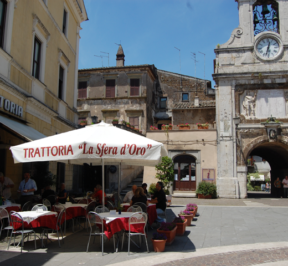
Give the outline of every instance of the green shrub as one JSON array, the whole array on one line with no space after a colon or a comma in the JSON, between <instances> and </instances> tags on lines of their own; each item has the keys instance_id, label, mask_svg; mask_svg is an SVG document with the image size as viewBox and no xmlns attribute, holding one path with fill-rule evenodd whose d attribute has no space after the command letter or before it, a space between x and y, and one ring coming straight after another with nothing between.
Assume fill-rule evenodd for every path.
<instances>
[{"instance_id":1,"label":"green shrub","mask_svg":"<svg viewBox=\"0 0 288 266\"><path fill-rule=\"evenodd\" d=\"M174 180L174 165L172 159L167 156L163 157L162 158L162 162L155 166L156 171L156 178L163 183L164 187L163 189L165 193L169 195L169 189L171 185L171 184Z\"/></svg>"},{"instance_id":2,"label":"green shrub","mask_svg":"<svg viewBox=\"0 0 288 266\"><path fill-rule=\"evenodd\" d=\"M261 186L254 186L254 191L261 191Z\"/></svg>"},{"instance_id":3,"label":"green shrub","mask_svg":"<svg viewBox=\"0 0 288 266\"><path fill-rule=\"evenodd\" d=\"M254 191L254 190L253 186L249 183L247 185L247 191Z\"/></svg>"},{"instance_id":4,"label":"green shrub","mask_svg":"<svg viewBox=\"0 0 288 266\"><path fill-rule=\"evenodd\" d=\"M156 190L157 192L156 187L156 183L151 183L149 187L148 192L151 194L155 194Z\"/></svg>"},{"instance_id":5,"label":"green shrub","mask_svg":"<svg viewBox=\"0 0 288 266\"><path fill-rule=\"evenodd\" d=\"M215 184L214 183L202 181L203 182L200 182L196 191L197 194L203 194L204 196L209 195L210 195L214 198L218 197L217 196L217 188Z\"/></svg>"}]
</instances>

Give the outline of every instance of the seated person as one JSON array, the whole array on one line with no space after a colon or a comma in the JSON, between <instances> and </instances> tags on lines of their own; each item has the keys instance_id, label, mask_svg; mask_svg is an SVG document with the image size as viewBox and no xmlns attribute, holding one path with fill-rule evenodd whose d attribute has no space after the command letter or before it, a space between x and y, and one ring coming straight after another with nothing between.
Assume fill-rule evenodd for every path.
<instances>
[{"instance_id":1,"label":"seated person","mask_svg":"<svg viewBox=\"0 0 288 266\"><path fill-rule=\"evenodd\" d=\"M144 192L147 197L149 196L149 194L147 190L147 184L145 183L143 183L142 186Z\"/></svg>"},{"instance_id":2,"label":"seated person","mask_svg":"<svg viewBox=\"0 0 288 266\"><path fill-rule=\"evenodd\" d=\"M43 194L42 195L42 199L46 199L50 196L55 196L55 191L52 190L50 186L51 185L49 185L45 187L44 190ZM51 204L51 206L55 204L55 200L52 202L53 197L51 197L47 200L49 200Z\"/></svg>"},{"instance_id":3,"label":"seated person","mask_svg":"<svg viewBox=\"0 0 288 266\"><path fill-rule=\"evenodd\" d=\"M92 195L92 199L96 199L97 203L102 204L102 200L103 196L102 187L99 183L94 189L94 193ZM106 198L106 194L104 191L104 198Z\"/></svg>"},{"instance_id":4,"label":"seated person","mask_svg":"<svg viewBox=\"0 0 288 266\"><path fill-rule=\"evenodd\" d=\"M147 198L142 187L138 187L135 192L135 194L132 198L131 203L130 201L130 206L131 206L138 202L144 203L147 207L148 205L148 203Z\"/></svg>"},{"instance_id":5,"label":"seated person","mask_svg":"<svg viewBox=\"0 0 288 266\"><path fill-rule=\"evenodd\" d=\"M57 198L59 203L65 204L66 202L67 196L67 192L65 188L65 184L63 182L60 187L60 191Z\"/></svg>"},{"instance_id":6,"label":"seated person","mask_svg":"<svg viewBox=\"0 0 288 266\"><path fill-rule=\"evenodd\" d=\"M132 186L132 191L127 192L123 200L123 202L128 203L130 203L132 199L132 196L133 198L135 192L137 188L137 186L135 185Z\"/></svg>"},{"instance_id":7,"label":"seated person","mask_svg":"<svg viewBox=\"0 0 288 266\"><path fill-rule=\"evenodd\" d=\"M154 194L150 202L152 203L156 203L156 210L157 214L161 214L165 213L166 207L166 196L164 191L163 188L164 187L162 182L157 182L156 187L157 190ZM158 216L156 220L156 221L160 223L162 222L166 222L165 219L162 218Z\"/></svg>"}]
</instances>

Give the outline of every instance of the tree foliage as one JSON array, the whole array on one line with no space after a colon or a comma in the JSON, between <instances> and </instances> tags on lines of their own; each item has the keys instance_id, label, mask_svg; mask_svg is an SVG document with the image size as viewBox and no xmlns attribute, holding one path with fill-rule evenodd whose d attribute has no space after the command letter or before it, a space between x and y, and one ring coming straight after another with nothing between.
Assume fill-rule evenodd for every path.
<instances>
[{"instance_id":1,"label":"tree foliage","mask_svg":"<svg viewBox=\"0 0 288 266\"><path fill-rule=\"evenodd\" d=\"M155 169L157 170L156 177L159 181L163 182L165 194L169 194L169 189L171 185L171 181L172 183L174 179L174 170L173 163L172 159L167 156L163 157L162 158L162 162L157 165L156 165Z\"/></svg>"}]
</instances>

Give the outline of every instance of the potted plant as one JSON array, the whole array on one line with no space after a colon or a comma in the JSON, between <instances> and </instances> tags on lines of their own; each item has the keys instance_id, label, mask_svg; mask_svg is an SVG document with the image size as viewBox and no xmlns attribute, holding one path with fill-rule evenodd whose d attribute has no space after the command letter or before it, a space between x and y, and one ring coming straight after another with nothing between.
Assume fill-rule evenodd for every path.
<instances>
[{"instance_id":1,"label":"potted plant","mask_svg":"<svg viewBox=\"0 0 288 266\"><path fill-rule=\"evenodd\" d=\"M190 203L186 205L186 209L187 207L191 207L195 209L195 213L196 215L198 210L198 206L199 205Z\"/></svg>"},{"instance_id":2,"label":"potted plant","mask_svg":"<svg viewBox=\"0 0 288 266\"><path fill-rule=\"evenodd\" d=\"M175 238L176 234L177 227L175 223L172 223L162 222L160 228L156 231L161 234L165 234L167 238L167 240L166 244L168 245L172 244Z\"/></svg>"},{"instance_id":3,"label":"potted plant","mask_svg":"<svg viewBox=\"0 0 288 266\"><path fill-rule=\"evenodd\" d=\"M181 124L177 125L179 130L190 130L190 125L187 123L183 124Z\"/></svg>"},{"instance_id":4,"label":"potted plant","mask_svg":"<svg viewBox=\"0 0 288 266\"><path fill-rule=\"evenodd\" d=\"M151 196L153 196L157 190L156 187L156 183L151 183L149 187L148 191Z\"/></svg>"},{"instance_id":5,"label":"potted plant","mask_svg":"<svg viewBox=\"0 0 288 266\"><path fill-rule=\"evenodd\" d=\"M216 198L217 194L217 189L215 184L214 183L202 181L198 185L198 189L197 187L196 194L198 195L198 199L199 198L207 199Z\"/></svg>"},{"instance_id":6,"label":"potted plant","mask_svg":"<svg viewBox=\"0 0 288 266\"><path fill-rule=\"evenodd\" d=\"M150 126L150 130L158 130L158 128L154 126Z\"/></svg>"},{"instance_id":7,"label":"potted plant","mask_svg":"<svg viewBox=\"0 0 288 266\"><path fill-rule=\"evenodd\" d=\"M126 122L126 126L130 128L130 123L128 122Z\"/></svg>"},{"instance_id":8,"label":"potted plant","mask_svg":"<svg viewBox=\"0 0 288 266\"><path fill-rule=\"evenodd\" d=\"M135 131L139 132L139 129L137 128L135 128L134 127Z\"/></svg>"},{"instance_id":9,"label":"potted plant","mask_svg":"<svg viewBox=\"0 0 288 266\"><path fill-rule=\"evenodd\" d=\"M81 126L83 126L87 125L87 121L85 120L81 120L80 123Z\"/></svg>"},{"instance_id":10,"label":"potted plant","mask_svg":"<svg viewBox=\"0 0 288 266\"><path fill-rule=\"evenodd\" d=\"M142 134L142 132L143 131L139 130L139 133Z\"/></svg>"},{"instance_id":11,"label":"potted plant","mask_svg":"<svg viewBox=\"0 0 288 266\"><path fill-rule=\"evenodd\" d=\"M118 119L113 119L112 122L112 124L118 124L119 119L118 121Z\"/></svg>"},{"instance_id":12,"label":"potted plant","mask_svg":"<svg viewBox=\"0 0 288 266\"><path fill-rule=\"evenodd\" d=\"M187 219L187 226L191 226L191 223L193 219L193 214L190 213L190 211L183 210L185 211L181 211L179 215L180 216L185 217L183 218Z\"/></svg>"},{"instance_id":13,"label":"potted plant","mask_svg":"<svg viewBox=\"0 0 288 266\"><path fill-rule=\"evenodd\" d=\"M166 125L162 124L161 129L162 130L172 130L173 126L172 124Z\"/></svg>"},{"instance_id":14,"label":"potted plant","mask_svg":"<svg viewBox=\"0 0 288 266\"><path fill-rule=\"evenodd\" d=\"M132 125L130 125L130 128L134 130L134 126Z\"/></svg>"},{"instance_id":15,"label":"potted plant","mask_svg":"<svg viewBox=\"0 0 288 266\"><path fill-rule=\"evenodd\" d=\"M193 214L193 218L194 218L196 214L196 210L192 207L187 207L186 205L186 211L189 211L192 216Z\"/></svg>"},{"instance_id":16,"label":"potted plant","mask_svg":"<svg viewBox=\"0 0 288 266\"><path fill-rule=\"evenodd\" d=\"M208 129L209 127L209 126L208 122L204 123L197 123L198 130L199 129Z\"/></svg>"},{"instance_id":17,"label":"potted plant","mask_svg":"<svg viewBox=\"0 0 288 266\"><path fill-rule=\"evenodd\" d=\"M156 232L155 234L154 232L152 239L153 247L155 252L163 252L165 249L166 242L167 240L167 236L164 234L163 234Z\"/></svg>"},{"instance_id":18,"label":"potted plant","mask_svg":"<svg viewBox=\"0 0 288 266\"><path fill-rule=\"evenodd\" d=\"M177 227L176 234L177 235L184 235L186 229L187 223L187 219L183 218L185 217L180 216L178 217L176 217L173 222L174 223L175 223Z\"/></svg>"},{"instance_id":19,"label":"potted plant","mask_svg":"<svg viewBox=\"0 0 288 266\"><path fill-rule=\"evenodd\" d=\"M122 125L126 126L127 123L124 119L122 122Z\"/></svg>"}]
</instances>

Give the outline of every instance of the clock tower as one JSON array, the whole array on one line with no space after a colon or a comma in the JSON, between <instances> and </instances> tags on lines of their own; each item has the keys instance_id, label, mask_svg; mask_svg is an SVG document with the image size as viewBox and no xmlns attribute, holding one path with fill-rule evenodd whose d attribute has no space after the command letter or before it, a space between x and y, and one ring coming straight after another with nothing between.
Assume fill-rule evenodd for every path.
<instances>
[{"instance_id":1,"label":"clock tower","mask_svg":"<svg viewBox=\"0 0 288 266\"><path fill-rule=\"evenodd\" d=\"M288 173L288 33L288 0L236 0L239 12L239 26L234 30L226 43L217 46L215 50L214 71L213 78L216 84L216 104L217 136L217 189L219 197L232 198L245 198L250 190L258 190L262 183L266 182L270 179L272 186L272 196L276 193L273 187L274 180L278 177L282 180ZM256 181L251 181L249 176L256 175ZM264 164L269 165L270 168L261 168Z\"/></svg>"}]
</instances>

